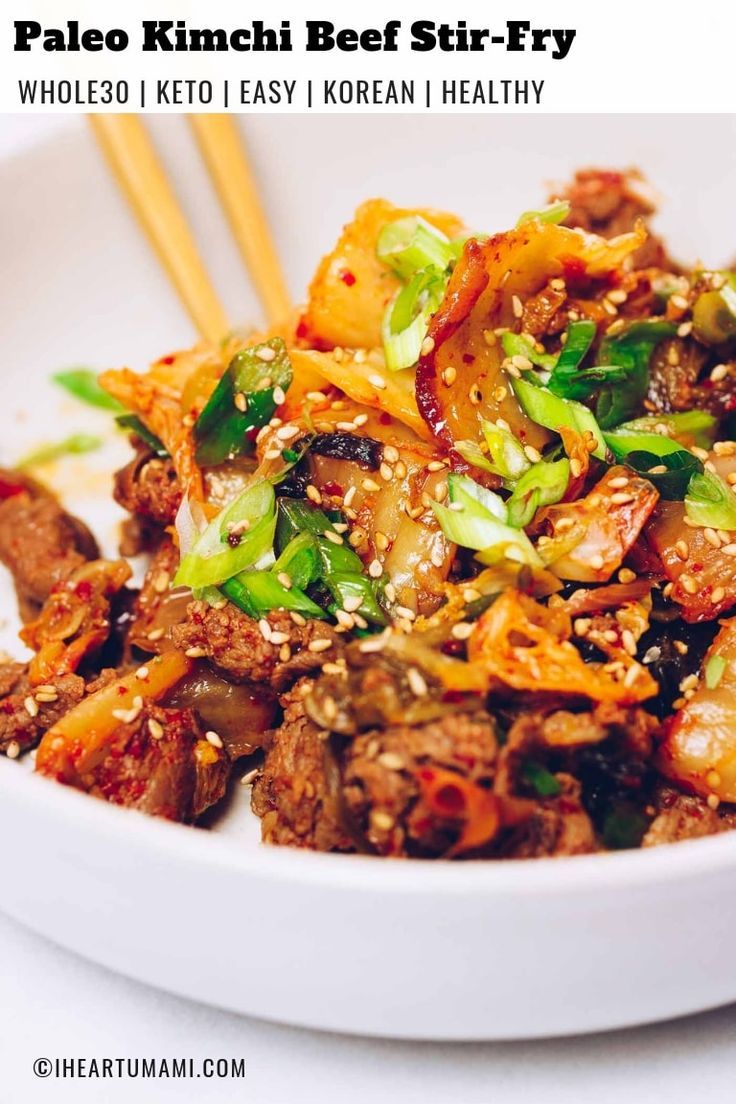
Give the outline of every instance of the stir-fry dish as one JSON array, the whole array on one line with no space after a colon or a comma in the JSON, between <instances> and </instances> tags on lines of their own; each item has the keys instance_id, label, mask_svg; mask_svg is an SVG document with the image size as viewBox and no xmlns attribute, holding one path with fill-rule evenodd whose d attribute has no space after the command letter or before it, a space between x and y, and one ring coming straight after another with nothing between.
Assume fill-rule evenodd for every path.
<instances>
[{"instance_id":1,"label":"stir-fry dish","mask_svg":"<svg viewBox=\"0 0 736 1104\"><path fill-rule=\"evenodd\" d=\"M736 272L677 264L646 225L654 206L638 174L585 170L546 207L522 214L513 228L492 234L470 232L451 214L365 202L317 270L304 309L271 332L243 334L162 357L143 375L127 369L61 375L68 390L114 412L135 453L114 479L114 498L128 511L118 560L101 559L94 536L22 467L0 475L0 557L14 578L30 662L0 665L0 747L11 759L33 750L35 772L110 802L185 823L212 824L230 785L247 784L265 842L324 851L427 858L528 858L656 845L736 828L736 616L736 345ZM135 590L127 557L149 556L143 586Z\"/></svg>"}]
</instances>

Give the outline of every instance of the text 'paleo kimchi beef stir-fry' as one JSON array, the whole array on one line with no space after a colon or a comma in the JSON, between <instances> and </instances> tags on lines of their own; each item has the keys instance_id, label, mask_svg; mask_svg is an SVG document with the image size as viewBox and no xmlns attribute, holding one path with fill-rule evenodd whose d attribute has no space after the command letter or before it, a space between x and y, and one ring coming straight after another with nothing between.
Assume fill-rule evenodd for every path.
<instances>
[{"instance_id":1,"label":"text 'paleo kimchi beef stir-fry'","mask_svg":"<svg viewBox=\"0 0 736 1104\"><path fill-rule=\"evenodd\" d=\"M736 616L736 350L736 272L677 265L645 225L653 209L637 173L585 171L545 209L524 213L512 229L492 235L469 233L453 215L367 201L318 268L303 311L278 329L162 357L143 375L126 369L64 381L77 393L116 409L135 454L114 480L114 498L129 512L121 552L151 554L143 586L134 590L127 560L102 560L91 532L23 469L1 474L0 556L14 576L31 661L0 666L0 746L11 759L35 748L35 771L103 799L182 822L197 822L239 779L249 782L264 841L318 850L432 858L526 858L636 847L716 833L736 826Z\"/></svg>"}]
</instances>

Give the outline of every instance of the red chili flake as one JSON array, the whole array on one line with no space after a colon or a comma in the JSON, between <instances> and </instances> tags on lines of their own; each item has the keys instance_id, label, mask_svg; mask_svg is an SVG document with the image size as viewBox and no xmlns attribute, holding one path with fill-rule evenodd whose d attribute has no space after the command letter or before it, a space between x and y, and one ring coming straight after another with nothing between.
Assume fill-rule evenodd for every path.
<instances>
[{"instance_id":1,"label":"red chili flake","mask_svg":"<svg viewBox=\"0 0 736 1104\"><path fill-rule=\"evenodd\" d=\"M445 691L442 696L442 701L451 704L458 704L464 701L465 696L461 691L449 689Z\"/></svg>"},{"instance_id":2,"label":"red chili flake","mask_svg":"<svg viewBox=\"0 0 736 1104\"><path fill-rule=\"evenodd\" d=\"M465 653L465 644L459 640L450 639L443 643L441 647L442 653L449 656L463 656Z\"/></svg>"},{"instance_id":3,"label":"red chili flake","mask_svg":"<svg viewBox=\"0 0 736 1104\"><path fill-rule=\"evenodd\" d=\"M476 358L475 355L469 353L465 353L462 355L462 359L465 364L473 364Z\"/></svg>"},{"instance_id":4,"label":"red chili flake","mask_svg":"<svg viewBox=\"0 0 736 1104\"><path fill-rule=\"evenodd\" d=\"M125 687L123 686L119 686L117 690L117 691L119 695L124 696L127 692Z\"/></svg>"},{"instance_id":5,"label":"red chili flake","mask_svg":"<svg viewBox=\"0 0 736 1104\"><path fill-rule=\"evenodd\" d=\"M228 545L233 548L237 548L241 542L242 538L241 534L237 532L231 532L228 534L227 541Z\"/></svg>"},{"instance_id":6,"label":"red chili flake","mask_svg":"<svg viewBox=\"0 0 736 1104\"><path fill-rule=\"evenodd\" d=\"M165 365L170 365L174 363L175 359L175 355L168 355L160 358L159 363Z\"/></svg>"},{"instance_id":7,"label":"red chili flake","mask_svg":"<svg viewBox=\"0 0 736 1104\"><path fill-rule=\"evenodd\" d=\"M308 330L307 324L303 318L301 318L296 328L295 334L296 338L301 339L305 338L307 336Z\"/></svg>"},{"instance_id":8,"label":"red chili flake","mask_svg":"<svg viewBox=\"0 0 736 1104\"><path fill-rule=\"evenodd\" d=\"M385 412L382 412L379 417L379 422L383 425L388 425L392 424L392 416Z\"/></svg>"},{"instance_id":9,"label":"red chili flake","mask_svg":"<svg viewBox=\"0 0 736 1104\"><path fill-rule=\"evenodd\" d=\"M83 580L78 583L75 588L75 595L83 601L88 601L92 595L92 586L90 582Z\"/></svg>"},{"instance_id":10,"label":"red chili flake","mask_svg":"<svg viewBox=\"0 0 736 1104\"><path fill-rule=\"evenodd\" d=\"M334 481L327 481L322 488L326 494L333 496L343 497L344 493L343 487L338 483Z\"/></svg>"},{"instance_id":11,"label":"red chili flake","mask_svg":"<svg viewBox=\"0 0 736 1104\"><path fill-rule=\"evenodd\" d=\"M690 569L691 573L696 574L703 570L703 565L699 563L695 563L690 565ZM710 587L706 588L710 590Z\"/></svg>"},{"instance_id":12,"label":"red chili flake","mask_svg":"<svg viewBox=\"0 0 736 1104\"><path fill-rule=\"evenodd\" d=\"M352 271L344 269L339 272L339 277L346 286L351 287L356 283L356 278Z\"/></svg>"},{"instance_id":13,"label":"red chili flake","mask_svg":"<svg viewBox=\"0 0 736 1104\"><path fill-rule=\"evenodd\" d=\"M5 499L21 493L26 489L23 485L10 482L4 479L0 478L0 499Z\"/></svg>"}]
</instances>

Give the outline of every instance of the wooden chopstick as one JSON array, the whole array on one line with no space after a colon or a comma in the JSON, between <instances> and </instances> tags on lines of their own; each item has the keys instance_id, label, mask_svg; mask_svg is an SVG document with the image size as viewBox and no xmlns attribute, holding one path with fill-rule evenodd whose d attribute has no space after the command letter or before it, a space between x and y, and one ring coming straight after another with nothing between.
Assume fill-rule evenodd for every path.
<instances>
[{"instance_id":1,"label":"wooden chopstick","mask_svg":"<svg viewBox=\"0 0 736 1104\"><path fill-rule=\"evenodd\" d=\"M96 136L125 194L148 235L202 337L212 342L219 342L230 328L223 308L207 274L185 218L140 118L131 114L105 114L89 116Z\"/></svg>"},{"instance_id":2,"label":"wooden chopstick","mask_svg":"<svg viewBox=\"0 0 736 1104\"><path fill-rule=\"evenodd\" d=\"M204 159L228 217L234 234L269 323L274 324L284 321L290 313L291 301L252 170L235 124L230 116L219 114L190 115L189 119Z\"/></svg>"}]
</instances>

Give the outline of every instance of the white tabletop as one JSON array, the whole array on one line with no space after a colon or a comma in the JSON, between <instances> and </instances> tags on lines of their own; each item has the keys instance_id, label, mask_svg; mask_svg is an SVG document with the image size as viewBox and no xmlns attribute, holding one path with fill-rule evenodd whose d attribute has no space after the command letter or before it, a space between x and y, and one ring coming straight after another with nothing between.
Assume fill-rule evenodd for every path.
<instances>
[{"instance_id":1,"label":"white tabletop","mask_svg":"<svg viewBox=\"0 0 736 1104\"><path fill-rule=\"evenodd\" d=\"M0 915L0 1104L115 1102L167 1102L247 1101L253 1104L342 1104L384 1100L406 1104L537 1104L576 1104L583 1101L606 1104L696 1101L721 1096L731 1100L736 1054L736 1006L665 1025L584 1038L528 1043L438 1045L355 1039L272 1025L195 1005L121 978L62 951ZM246 1080L38 1080L31 1070L36 1057L246 1058Z\"/></svg>"}]
</instances>

